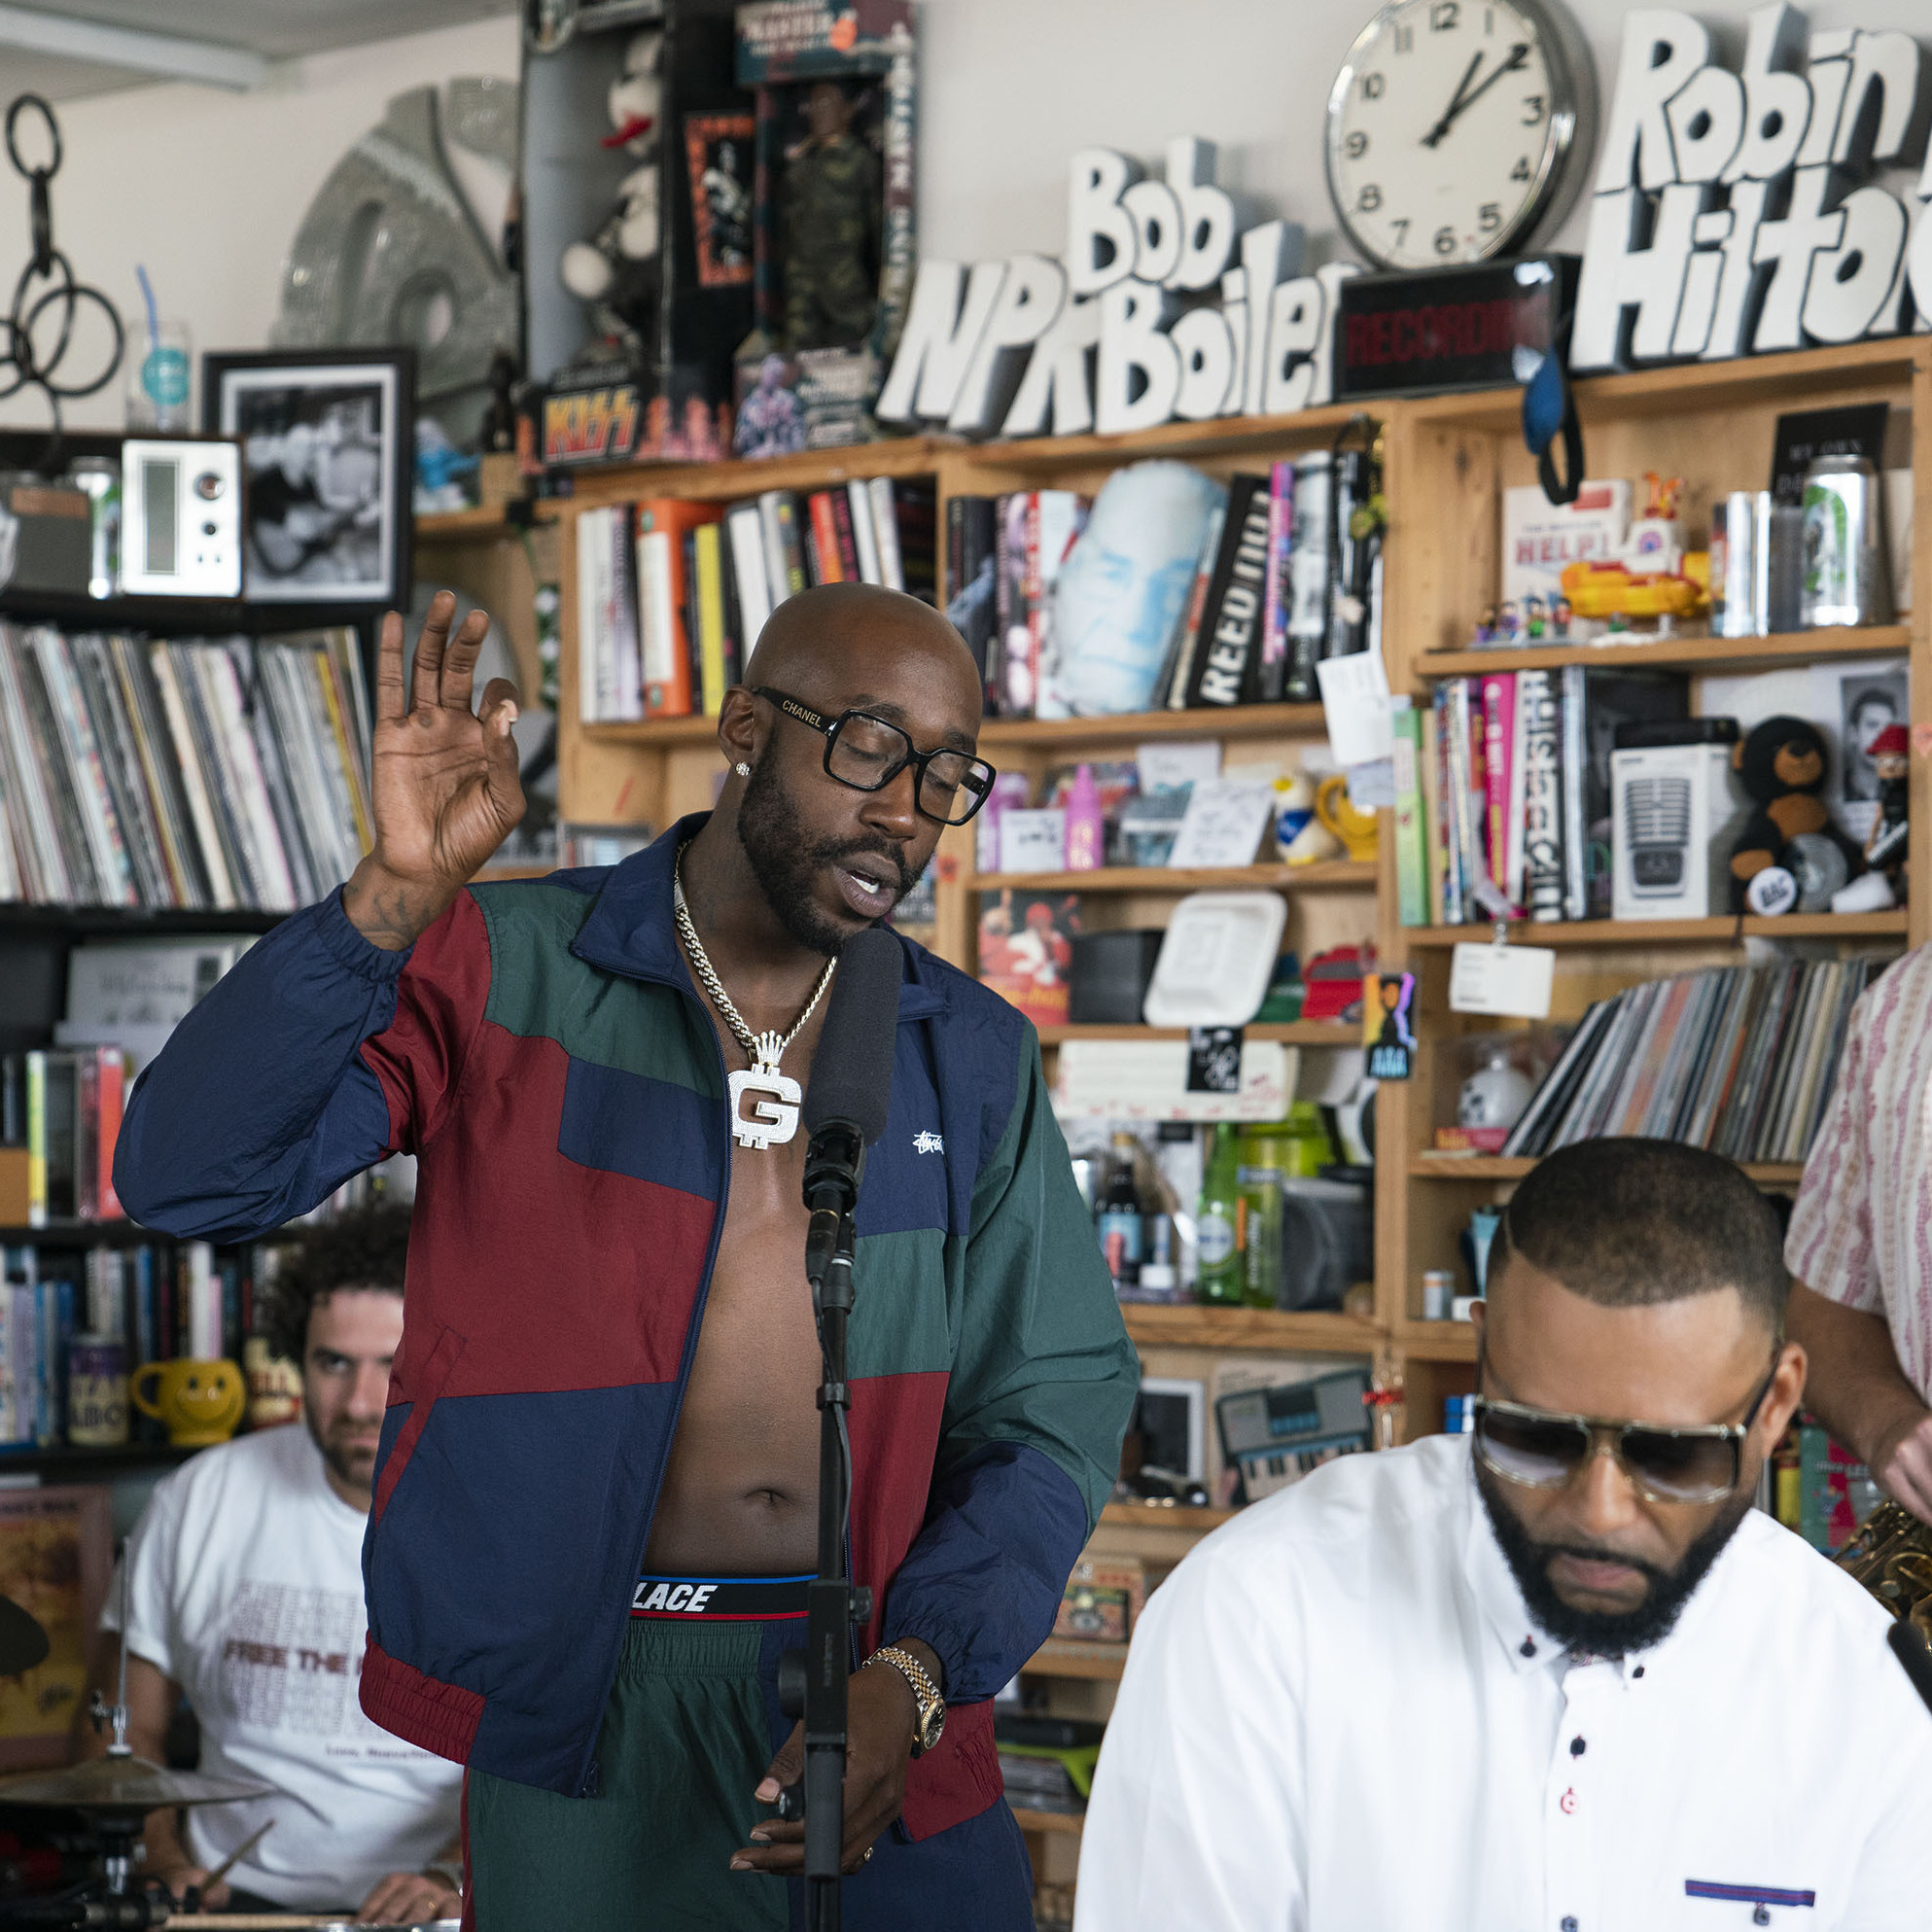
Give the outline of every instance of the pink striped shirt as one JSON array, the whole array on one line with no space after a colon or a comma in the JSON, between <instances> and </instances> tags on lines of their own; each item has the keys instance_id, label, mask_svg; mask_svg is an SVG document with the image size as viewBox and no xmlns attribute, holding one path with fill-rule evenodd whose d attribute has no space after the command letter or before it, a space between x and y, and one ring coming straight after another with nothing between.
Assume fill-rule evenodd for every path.
<instances>
[{"instance_id":1,"label":"pink striped shirt","mask_svg":"<svg viewBox=\"0 0 1932 1932\"><path fill-rule=\"evenodd\" d=\"M1853 1011L1831 1107L1806 1166L1784 1250L1790 1273L1815 1292L1859 1312L1885 1316L1904 1373L1923 1397L1932 1401L1932 945L1905 954L1858 1000Z\"/></svg>"}]
</instances>

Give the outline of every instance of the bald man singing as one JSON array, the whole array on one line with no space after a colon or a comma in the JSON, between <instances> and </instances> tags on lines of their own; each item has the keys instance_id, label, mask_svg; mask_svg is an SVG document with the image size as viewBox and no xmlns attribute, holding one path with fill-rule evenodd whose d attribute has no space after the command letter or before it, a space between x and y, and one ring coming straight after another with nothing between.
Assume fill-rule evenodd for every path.
<instances>
[{"instance_id":1,"label":"bald man singing","mask_svg":"<svg viewBox=\"0 0 1932 1932\"><path fill-rule=\"evenodd\" d=\"M280 925L194 1010L140 1083L123 1126L115 1178L132 1215L175 1235L242 1242L272 1230L396 1148L420 1158L402 1342L392 1375L365 1559L369 1634L361 1703L392 1733L466 1764L467 1925L488 1932L801 1927L802 1826L774 1814L803 1743L777 1704L776 1659L800 1643L817 1542L819 1353L804 1269L803 1137L782 1083L805 1084L845 940L886 918L927 865L943 826L970 819L994 776L976 754L980 680L958 633L915 599L850 584L803 593L778 609L718 723L727 772L718 801L620 865L516 882L472 883L521 813L508 684L471 688L487 619L434 604L405 686L401 620L381 633L374 744L375 845L342 891ZM1049 1104L1033 1029L999 998L906 941L889 1122L864 1170L851 1330L852 1571L875 1606L853 1643L845 1809L846 1924L862 1932L1021 1932L1032 1924L1026 1854L1001 1794L989 1701L1040 1642L1112 1479L1138 1370Z\"/></svg>"}]
</instances>

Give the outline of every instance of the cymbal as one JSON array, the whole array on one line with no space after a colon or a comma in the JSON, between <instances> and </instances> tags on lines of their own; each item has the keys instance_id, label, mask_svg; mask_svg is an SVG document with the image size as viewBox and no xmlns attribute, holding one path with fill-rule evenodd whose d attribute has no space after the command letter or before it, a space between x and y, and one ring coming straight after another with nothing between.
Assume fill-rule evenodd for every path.
<instances>
[{"instance_id":1,"label":"cymbal","mask_svg":"<svg viewBox=\"0 0 1932 1932\"><path fill-rule=\"evenodd\" d=\"M0 1675L15 1675L34 1668L47 1657L50 1645L46 1631L24 1608L11 1598L0 1595Z\"/></svg>"},{"instance_id":2,"label":"cymbal","mask_svg":"<svg viewBox=\"0 0 1932 1932\"><path fill-rule=\"evenodd\" d=\"M92 1760L61 1770L0 1778L0 1804L110 1811L143 1811L161 1808L231 1802L274 1795L274 1787L266 1784L177 1772L132 1756Z\"/></svg>"}]
</instances>

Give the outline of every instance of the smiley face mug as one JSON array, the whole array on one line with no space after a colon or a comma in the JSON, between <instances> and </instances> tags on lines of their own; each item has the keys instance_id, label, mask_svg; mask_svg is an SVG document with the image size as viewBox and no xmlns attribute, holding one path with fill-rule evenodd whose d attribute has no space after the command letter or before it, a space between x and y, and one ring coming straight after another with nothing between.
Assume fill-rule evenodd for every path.
<instances>
[{"instance_id":1,"label":"smiley face mug","mask_svg":"<svg viewBox=\"0 0 1932 1932\"><path fill-rule=\"evenodd\" d=\"M244 1413L245 1386L241 1370L232 1361L181 1358L146 1364L130 1378L130 1394L136 1408L166 1425L172 1446L202 1447L226 1441L232 1435Z\"/></svg>"}]
</instances>

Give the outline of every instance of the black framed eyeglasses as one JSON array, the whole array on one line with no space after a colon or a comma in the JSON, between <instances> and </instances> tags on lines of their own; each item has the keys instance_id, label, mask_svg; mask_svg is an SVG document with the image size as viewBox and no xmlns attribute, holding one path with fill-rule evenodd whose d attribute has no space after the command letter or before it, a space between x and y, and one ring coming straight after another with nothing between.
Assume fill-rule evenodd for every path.
<instances>
[{"instance_id":1,"label":"black framed eyeglasses","mask_svg":"<svg viewBox=\"0 0 1932 1932\"><path fill-rule=\"evenodd\" d=\"M828 776L849 788L867 792L879 791L909 766L915 770L915 807L924 816L944 825L967 824L987 799L997 773L982 757L944 747L922 754L899 726L863 711L850 710L830 719L790 695L768 687L752 687L753 695L764 699L785 715L825 736L824 767Z\"/></svg>"},{"instance_id":2,"label":"black framed eyeglasses","mask_svg":"<svg viewBox=\"0 0 1932 1932\"><path fill-rule=\"evenodd\" d=\"M1591 1458L1598 1435L1609 1436L1611 1452L1636 1491L1648 1500L1665 1503L1710 1503L1733 1493L1740 1483L1742 1447L1776 1375L1775 1358L1740 1423L1675 1427L1593 1416L1558 1414L1477 1394L1473 1399L1475 1453L1494 1475L1528 1489L1565 1489Z\"/></svg>"}]
</instances>

